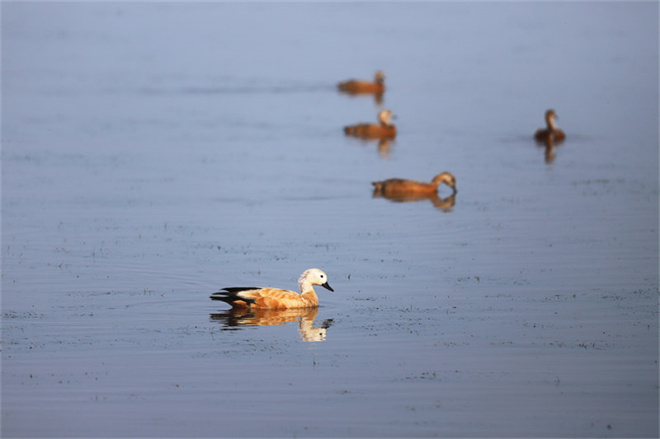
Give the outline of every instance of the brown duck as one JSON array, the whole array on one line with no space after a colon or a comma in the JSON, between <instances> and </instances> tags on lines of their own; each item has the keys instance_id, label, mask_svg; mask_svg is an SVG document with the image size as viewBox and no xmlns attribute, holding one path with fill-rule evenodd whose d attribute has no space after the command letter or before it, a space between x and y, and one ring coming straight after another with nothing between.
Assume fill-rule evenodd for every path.
<instances>
[{"instance_id":1,"label":"brown duck","mask_svg":"<svg viewBox=\"0 0 660 439\"><path fill-rule=\"evenodd\" d=\"M381 110L378 115L379 124L362 123L344 127L345 134L357 137L369 139L391 139L395 138L397 133L396 126L391 123L391 119L395 117L390 110Z\"/></svg>"},{"instance_id":2,"label":"brown duck","mask_svg":"<svg viewBox=\"0 0 660 439\"><path fill-rule=\"evenodd\" d=\"M548 109L545 114L545 118L547 126L546 128L541 128L536 131L534 137L536 141L543 142L547 142L548 140L555 143L562 142L566 137L565 133L557 127L555 120L559 118L558 117L553 109Z\"/></svg>"},{"instance_id":3,"label":"brown duck","mask_svg":"<svg viewBox=\"0 0 660 439\"><path fill-rule=\"evenodd\" d=\"M450 172L444 172L435 176L430 183L395 178L372 183L374 187L374 197L380 196L390 199L399 199L403 200L415 198L422 198L435 195L437 196L437 190L440 184L444 183L451 187L454 193L456 192L456 179Z\"/></svg>"},{"instance_id":4,"label":"brown duck","mask_svg":"<svg viewBox=\"0 0 660 439\"><path fill-rule=\"evenodd\" d=\"M383 94L385 90L385 86L384 82L385 78L385 74L381 71L377 71L375 74L374 81L372 82L364 80L357 80L353 79L341 82L337 85L339 90L350 94Z\"/></svg>"}]
</instances>

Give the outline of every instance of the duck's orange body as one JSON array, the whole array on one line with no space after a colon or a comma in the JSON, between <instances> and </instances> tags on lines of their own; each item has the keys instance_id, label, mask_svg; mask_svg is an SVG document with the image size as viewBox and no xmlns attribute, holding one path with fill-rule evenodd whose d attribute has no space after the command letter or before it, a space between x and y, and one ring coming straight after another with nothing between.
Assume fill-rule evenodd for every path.
<instances>
[{"instance_id":1,"label":"duck's orange body","mask_svg":"<svg viewBox=\"0 0 660 439\"><path fill-rule=\"evenodd\" d=\"M338 83L338 90L351 94L383 94L385 90L385 86L384 82L385 76L383 72L379 71L375 73L374 82L362 80L355 80L353 79Z\"/></svg>"},{"instance_id":2,"label":"duck's orange body","mask_svg":"<svg viewBox=\"0 0 660 439\"><path fill-rule=\"evenodd\" d=\"M395 126L385 126L374 124L370 124L364 123L345 127L344 130L345 134L357 137L373 139L382 139L395 138L397 133Z\"/></svg>"},{"instance_id":3,"label":"duck's orange body","mask_svg":"<svg viewBox=\"0 0 660 439\"><path fill-rule=\"evenodd\" d=\"M546 111L545 116L547 127L539 129L535 132L534 139L540 142L552 142L556 143L561 142L565 140L566 136L564 132L556 126L555 118L556 120L558 118L554 110L550 109Z\"/></svg>"},{"instance_id":4,"label":"duck's orange body","mask_svg":"<svg viewBox=\"0 0 660 439\"><path fill-rule=\"evenodd\" d=\"M437 194L437 189L440 184L444 183L451 187L455 193L456 179L450 172L444 172L435 176L430 183L395 178L373 183L374 189L374 196L381 196L392 199L420 198L431 196Z\"/></svg>"},{"instance_id":5,"label":"duck's orange body","mask_svg":"<svg viewBox=\"0 0 660 439\"><path fill-rule=\"evenodd\" d=\"M300 294L292 291L274 288L260 287L250 287L244 289L240 287L226 288L210 297L215 300L222 300L229 304L234 308L275 309L313 308L318 306L318 298L313 291Z\"/></svg>"},{"instance_id":6,"label":"duck's orange body","mask_svg":"<svg viewBox=\"0 0 660 439\"><path fill-rule=\"evenodd\" d=\"M313 288L313 285L319 285L331 291L335 291L329 285L327 281L327 275L320 270L316 269L309 269L302 274L299 280L300 294L293 291L267 287L229 287L211 295L210 298L214 300L219 300L229 304L234 308L243 309L247 308L254 309L289 309L312 308L318 307L319 303L318 298Z\"/></svg>"},{"instance_id":7,"label":"duck's orange body","mask_svg":"<svg viewBox=\"0 0 660 439\"><path fill-rule=\"evenodd\" d=\"M367 139L392 139L396 137L397 133L396 126L391 123L390 119L394 118L394 116L390 110L381 110L378 116L380 124L362 123L344 127L344 134Z\"/></svg>"}]
</instances>

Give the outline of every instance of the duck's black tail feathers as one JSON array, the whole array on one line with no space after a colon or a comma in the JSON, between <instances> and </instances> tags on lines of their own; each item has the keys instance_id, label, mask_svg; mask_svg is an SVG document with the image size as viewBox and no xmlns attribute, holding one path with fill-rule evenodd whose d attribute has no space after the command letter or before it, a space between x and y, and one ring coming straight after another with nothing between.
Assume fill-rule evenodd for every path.
<instances>
[{"instance_id":1,"label":"duck's black tail feathers","mask_svg":"<svg viewBox=\"0 0 660 439\"><path fill-rule=\"evenodd\" d=\"M245 298L238 296L238 293L242 291L258 289L260 287L230 287L228 288L223 288L222 290L212 294L210 297L213 300L218 300L222 301L231 305L236 301L242 301L249 305L254 303L255 301L252 299Z\"/></svg>"}]
</instances>

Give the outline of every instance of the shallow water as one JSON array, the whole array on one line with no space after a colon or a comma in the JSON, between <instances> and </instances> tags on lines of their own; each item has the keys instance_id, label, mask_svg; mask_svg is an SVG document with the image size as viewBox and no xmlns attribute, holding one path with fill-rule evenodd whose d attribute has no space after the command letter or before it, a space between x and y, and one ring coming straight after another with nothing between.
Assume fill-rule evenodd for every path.
<instances>
[{"instance_id":1,"label":"shallow water","mask_svg":"<svg viewBox=\"0 0 660 439\"><path fill-rule=\"evenodd\" d=\"M180 436L275 436L658 437L658 6L653 3L554 3L288 4L4 3L2 9L3 71L2 190L2 437ZM300 272L312 266L326 270L335 293L317 288L321 303L318 314L235 316L207 296L226 285L267 285L294 289ZM446 169L458 178L455 198L435 207L431 201L400 203L372 197L370 182L395 177L427 180ZM399 136L388 145L344 137L343 125L374 120L381 107L394 110ZM338 94L335 82L352 77L370 78L378 67L387 74L384 102ZM548 107L555 107L568 140L548 153L530 139ZM438 195L445 200L452 192L444 185Z\"/></svg>"}]
</instances>

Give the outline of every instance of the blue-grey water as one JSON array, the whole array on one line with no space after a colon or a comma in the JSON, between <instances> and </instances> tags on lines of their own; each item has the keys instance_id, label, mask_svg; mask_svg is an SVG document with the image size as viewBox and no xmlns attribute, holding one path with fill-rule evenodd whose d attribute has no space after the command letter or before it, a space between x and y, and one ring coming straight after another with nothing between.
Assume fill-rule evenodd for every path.
<instances>
[{"instance_id":1,"label":"blue-grey water","mask_svg":"<svg viewBox=\"0 0 660 439\"><path fill-rule=\"evenodd\" d=\"M658 6L657 2L405 3L36 3L2 2L2 437L427 437L658 437ZM335 293L316 288L322 304L317 313L238 317L207 296L225 286L262 285L296 289L299 273L312 266L326 270ZM458 191L453 200L399 203L372 197L371 182L393 177L427 180L446 169L456 175ZM345 137L342 126L374 120L382 107L397 114L398 138L387 145ZM336 82L349 78L371 78L378 68L387 75L384 102L337 93ZM531 139L547 108L554 108L568 140L548 151ZM452 190L443 185L438 198L449 199Z\"/></svg>"}]
</instances>

